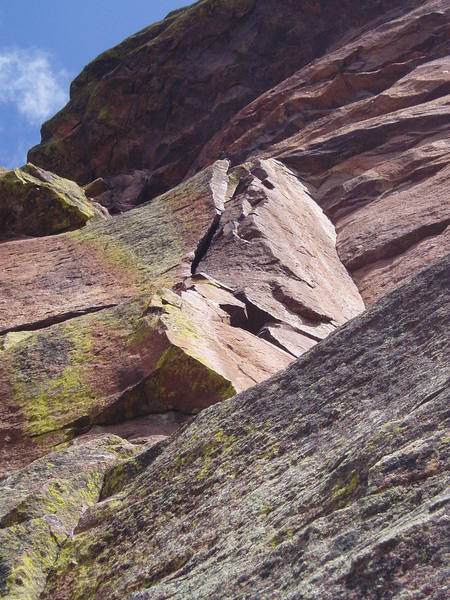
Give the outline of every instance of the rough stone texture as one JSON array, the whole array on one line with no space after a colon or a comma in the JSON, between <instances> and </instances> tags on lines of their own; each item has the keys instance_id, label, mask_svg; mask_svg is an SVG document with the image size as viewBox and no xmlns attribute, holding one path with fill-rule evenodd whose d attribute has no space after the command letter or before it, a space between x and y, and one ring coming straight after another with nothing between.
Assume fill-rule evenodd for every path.
<instances>
[{"instance_id":1,"label":"rough stone texture","mask_svg":"<svg viewBox=\"0 0 450 600\"><path fill-rule=\"evenodd\" d=\"M81 188L74 182L57 176L27 163L23 168L9 171L0 171L0 239L19 237L24 235L33 236L49 235L83 226L86 222L96 216L106 218L108 214L106 210L99 205L89 201Z\"/></svg>"},{"instance_id":2,"label":"rough stone texture","mask_svg":"<svg viewBox=\"0 0 450 600\"><path fill-rule=\"evenodd\" d=\"M150 300L142 298L37 331L8 345L0 354L0 477L51 450L55 446L87 431L94 425L114 424L149 414L175 410L187 414L198 411L266 379L292 362L292 356L268 342L242 329L230 326L229 316L217 303L209 302L195 292L187 291L179 295L167 290L152 296Z\"/></svg>"},{"instance_id":3,"label":"rough stone texture","mask_svg":"<svg viewBox=\"0 0 450 600\"><path fill-rule=\"evenodd\" d=\"M183 179L205 144L237 111L306 64L324 54L343 37L349 37L420 4L420 0L326 0L286 0L281 3L275 0L202 0L190 7L174 12L166 19L144 30L103 54L85 68L72 84L70 103L42 128L42 143L30 151L29 160L64 176L69 176L84 185L100 177L105 179L111 190L96 198L111 210L123 209L157 195L179 183Z\"/></svg>"},{"instance_id":4,"label":"rough stone texture","mask_svg":"<svg viewBox=\"0 0 450 600\"><path fill-rule=\"evenodd\" d=\"M77 443L81 443L85 440L95 439L104 435L105 433L119 436L133 444L138 444L155 445L171 436L174 433L184 424L190 421L192 417L181 413L172 411L160 414L150 414L144 417L140 417L117 423L111 424L96 425L89 430L89 432L77 438Z\"/></svg>"},{"instance_id":5,"label":"rough stone texture","mask_svg":"<svg viewBox=\"0 0 450 600\"><path fill-rule=\"evenodd\" d=\"M224 151L232 161L241 162L253 155L275 157L288 165L309 188L312 196L336 225L338 254L352 273L366 303L370 304L408 275L448 252L439 237L450 221L449 134L450 60L448 56L448 40L450 32L450 8L448 0L431 0L422 3L418 9L377 27L348 42L343 38L334 51L308 65L243 109L207 144L192 170ZM421 261L412 248L428 238L427 250ZM389 279L380 280L374 273L389 267Z\"/></svg>"},{"instance_id":6,"label":"rough stone texture","mask_svg":"<svg viewBox=\"0 0 450 600\"><path fill-rule=\"evenodd\" d=\"M30 152L31 159L60 173L68 174L83 183L95 178L94 197L116 212L142 202L226 154L235 165L257 156L277 158L293 169L338 229L338 253L361 290L368 305L409 275L447 252L437 240L449 223L449 61L450 9L448 0L428 0L424 2L339 2L290 2L276 3L271 0L240 3L223 0L215 2L200 2L131 38L91 63L74 83L70 104L43 128L43 143ZM411 255L411 248L431 237L431 245L421 261ZM389 265L390 283L374 275ZM161 61L160 55L169 52L171 60ZM368 274L374 272L371 284Z\"/></svg>"},{"instance_id":7,"label":"rough stone texture","mask_svg":"<svg viewBox=\"0 0 450 600\"><path fill-rule=\"evenodd\" d=\"M88 511L61 552L42 598L79 599L248 598L316 599L402 598L407 597L441 599L448 595L447 564L449 435L448 431L449 321L446 305L448 300L450 256L383 298L374 308L347 324L273 379L200 414L193 423L166 443L142 454L138 460L108 472L101 503Z\"/></svg>"},{"instance_id":8,"label":"rough stone texture","mask_svg":"<svg viewBox=\"0 0 450 600\"><path fill-rule=\"evenodd\" d=\"M0 244L0 253L5 269L1 276L0 325L3 341L0 356L0 473L6 473L47 452L56 445L86 432L93 426L113 424L154 413L174 410L189 415L270 377L340 325L365 309L358 291L336 254L334 228L287 167L275 161L260 161L228 172L228 162L222 159L171 191L129 212L64 235ZM158 435L157 431L146 428L147 436Z\"/></svg>"},{"instance_id":9,"label":"rough stone texture","mask_svg":"<svg viewBox=\"0 0 450 600\"><path fill-rule=\"evenodd\" d=\"M123 42L91 63L73 83L70 104L42 128L43 142L29 153L32 160L59 175L31 166L6 174L0 168L0 187L10 180L34 193L64 188L102 216L100 204L109 208L113 218L58 224L48 209L38 231L20 229L1 218L0 269L0 598L136 600L176 598L316 600L440 600L448 597L448 544L449 256L410 280L403 280L450 251L449 72L450 1L446 0L202 0ZM8 241L4 237L48 234L79 227L57 235ZM36 221L27 194L27 216ZM74 177L83 189L59 176ZM365 306L376 305L349 323Z\"/></svg>"},{"instance_id":10,"label":"rough stone texture","mask_svg":"<svg viewBox=\"0 0 450 600\"><path fill-rule=\"evenodd\" d=\"M103 485L105 472L114 465L133 456L139 450L118 437L104 435L99 439L64 449L31 464L16 474L0 482L0 597L11 600L38 599L45 586L47 577L62 547L75 528L83 512L99 500Z\"/></svg>"},{"instance_id":11,"label":"rough stone texture","mask_svg":"<svg viewBox=\"0 0 450 600\"><path fill-rule=\"evenodd\" d=\"M205 256L196 267L196 273L203 273L233 289L236 295L246 306L248 317L246 324L241 325L267 338L297 356L330 333L336 327L365 309L359 293L339 259L335 248L336 238L334 227L311 198L306 189L286 167L273 160L265 160L237 168L230 176L231 185L237 187L226 205L217 231Z\"/></svg>"},{"instance_id":12,"label":"rough stone texture","mask_svg":"<svg viewBox=\"0 0 450 600\"><path fill-rule=\"evenodd\" d=\"M47 238L15 241L0 245L0 260L3 267L0 277L0 332L40 327L81 314L114 305L163 285L173 286L191 273L191 264L198 246L222 211L227 183L228 161L219 161L165 195L133 211L106 221L93 223L81 230Z\"/></svg>"}]
</instances>

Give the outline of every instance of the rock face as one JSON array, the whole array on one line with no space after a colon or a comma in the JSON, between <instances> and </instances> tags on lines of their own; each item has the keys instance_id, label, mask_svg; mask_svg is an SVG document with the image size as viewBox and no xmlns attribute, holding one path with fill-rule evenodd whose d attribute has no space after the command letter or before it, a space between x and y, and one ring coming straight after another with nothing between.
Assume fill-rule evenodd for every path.
<instances>
[{"instance_id":1,"label":"rock face","mask_svg":"<svg viewBox=\"0 0 450 600\"><path fill-rule=\"evenodd\" d=\"M401 598L403 590L413 590L416 598L445 598L446 531L448 501L448 373L449 315L442 309L448 297L450 259L445 259L388 295L371 310L345 326L272 380L201 413L192 424L168 442L106 472L101 503L85 512L70 539L64 544L48 579L42 598L214 598Z\"/></svg>"},{"instance_id":2,"label":"rock face","mask_svg":"<svg viewBox=\"0 0 450 600\"><path fill-rule=\"evenodd\" d=\"M309 188L312 195L336 226L338 252L343 263L352 274L367 304L371 304L408 275L450 251L448 236L444 233L450 222L449 109L450 80L449 75L448 39L450 28L450 7L447 0L430 0L414 10L375 27L348 41L344 37L336 49L303 68L244 108L219 131L205 147L192 171L225 150L231 160L244 161L250 155L275 157L289 166Z\"/></svg>"},{"instance_id":3,"label":"rock face","mask_svg":"<svg viewBox=\"0 0 450 600\"><path fill-rule=\"evenodd\" d=\"M336 256L334 228L289 169L274 161L263 161L228 172L228 161L219 161L164 195L125 214L58 236L1 243L0 257L6 268L0 280L4 294L0 312L3 350L0 354L0 474L4 475L92 428L168 411L191 414L248 388L282 369L341 324L365 308L354 283Z\"/></svg>"},{"instance_id":4,"label":"rock face","mask_svg":"<svg viewBox=\"0 0 450 600\"><path fill-rule=\"evenodd\" d=\"M10 171L0 171L0 238L19 237L24 235L33 236L49 235L80 227L95 216L106 218L108 212L99 205L88 200L83 190L75 183L38 168L30 163L21 168Z\"/></svg>"},{"instance_id":5,"label":"rock face","mask_svg":"<svg viewBox=\"0 0 450 600\"><path fill-rule=\"evenodd\" d=\"M450 251L449 63L450 7L449 0L199 0L102 54L72 83L70 104L42 127L42 143L30 151L28 165L10 172L0 168L0 599L178 599L443 599L449 592L445 577L448 467L448 299Z\"/></svg>"},{"instance_id":6,"label":"rock face","mask_svg":"<svg viewBox=\"0 0 450 600\"><path fill-rule=\"evenodd\" d=\"M128 459L138 452L139 446L134 446L115 436L105 436L100 440L90 441L78 446L56 452L50 458L40 459L0 484L0 591L1 597L14 598L38 598L44 588L48 574L65 542L72 533L84 511L98 501L103 486L105 473L110 467Z\"/></svg>"},{"instance_id":7,"label":"rock face","mask_svg":"<svg viewBox=\"0 0 450 600\"><path fill-rule=\"evenodd\" d=\"M201 2L136 35L90 64L73 84L70 104L43 128L43 143L30 152L30 160L84 184L98 177L104 178L104 186L96 186L97 199L111 210L122 210L156 195L225 154L235 165L257 157L277 157L294 171L337 228L339 256L354 278L367 305L372 303L407 276L449 251L448 237L443 234L450 221L448 189L449 87L448 39L450 27L450 8L447 0L368 2L244 2ZM207 43L205 37L214 36L214 44ZM170 50L170 61L160 60Z\"/></svg>"},{"instance_id":8,"label":"rock face","mask_svg":"<svg viewBox=\"0 0 450 600\"><path fill-rule=\"evenodd\" d=\"M120 208L155 196L179 183L185 176L203 146L238 111L261 94L326 52L343 37L365 30L375 21L380 23L422 3L418 0L386 0L356 2L352 0L308 1L289 0L282 3L271 0L203 0L172 14L167 19L144 30L101 55L84 70L71 86L71 100L67 107L42 127L43 142L28 155L31 161L84 185L99 177L105 178L113 189L101 200L106 206Z\"/></svg>"}]
</instances>

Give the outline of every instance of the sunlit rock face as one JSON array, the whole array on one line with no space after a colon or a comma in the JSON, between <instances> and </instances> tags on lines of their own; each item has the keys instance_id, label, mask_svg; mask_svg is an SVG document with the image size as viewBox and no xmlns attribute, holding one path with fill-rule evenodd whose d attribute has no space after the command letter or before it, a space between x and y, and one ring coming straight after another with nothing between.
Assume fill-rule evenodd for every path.
<instances>
[{"instance_id":1,"label":"sunlit rock face","mask_svg":"<svg viewBox=\"0 0 450 600\"><path fill-rule=\"evenodd\" d=\"M203 0L142 31L94 60L72 84L70 103L42 128L42 143L31 151L25 168L0 172L0 598L97 599L235 598L276 599L444 598L448 456L448 390L449 178L450 5L448 1Z\"/></svg>"},{"instance_id":2,"label":"sunlit rock face","mask_svg":"<svg viewBox=\"0 0 450 600\"><path fill-rule=\"evenodd\" d=\"M109 212L94 202L90 202L82 189L76 183L39 168L29 163L22 168L9 171L0 169L0 240L28 236L43 236L81 227L93 218L98 219L107 218Z\"/></svg>"}]
</instances>

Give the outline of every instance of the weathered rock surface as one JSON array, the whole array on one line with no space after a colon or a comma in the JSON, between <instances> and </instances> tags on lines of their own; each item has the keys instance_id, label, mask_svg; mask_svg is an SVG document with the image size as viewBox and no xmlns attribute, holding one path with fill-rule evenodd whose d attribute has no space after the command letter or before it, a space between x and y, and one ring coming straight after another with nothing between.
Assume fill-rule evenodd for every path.
<instances>
[{"instance_id":1,"label":"weathered rock surface","mask_svg":"<svg viewBox=\"0 0 450 600\"><path fill-rule=\"evenodd\" d=\"M118 437L105 435L100 439L54 452L51 457L39 460L0 483L0 598L18 599L38 599L44 588L47 577L64 543L72 534L82 514L100 499L105 474L112 466L132 457L139 450Z\"/></svg>"},{"instance_id":2,"label":"weathered rock surface","mask_svg":"<svg viewBox=\"0 0 450 600\"><path fill-rule=\"evenodd\" d=\"M220 161L165 195L136 210L106 221L93 223L82 229L59 236L0 244L0 259L4 268L0 276L1 295L0 306L0 332L37 328L81 314L113 305L165 285L173 286L191 273L191 265L198 247L220 215L226 193L228 161Z\"/></svg>"},{"instance_id":3,"label":"weathered rock surface","mask_svg":"<svg viewBox=\"0 0 450 600\"><path fill-rule=\"evenodd\" d=\"M237 168L230 177L236 188L234 194L226 204L218 229L205 256L196 267L196 272L205 273L235 290L237 297L245 303L248 316L246 327L276 343L296 356L308 349L318 340L322 339L334 329L363 310L364 306L359 293L339 259L335 249L336 239L334 227L311 198L306 189L287 168L272 159Z\"/></svg>"},{"instance_id":4,"label":"weathered rock surface","mask_svg":"<svg viewBox=\"0 0 450 600\"><path fill-rule=\"evenodd\" d=\"M195 412L224 399L265 379L291 362L292 356L246 331L229 325L228 316L219 306L208 303L195 293L186 292L179 296L168 290L160 296L155 294L150 301L139 299L37 331L0 352L0 477L51 450L55 446L87 431L93 426L113 424L149 414L175 410L187 414Z\"/></svg>"},{"instance_id":5,"label":"weathered rock surface","mask_svg":"<svg viewBox=\"0 0 450 600\"><path fill-rule=\"evenodd\" d=\"M48 579L43 599L184 598L402 598L411 593L416 598L442 599L447 595L446 564L448 560L448 479L449 321L447 309L450 260L449 256L380 300L373 308L340 329L270 381L201 413L192 424L168 441L107 473L101 503L88 510L62 549Z\"/></svg>"},{"instance_id":6,"label":"weathered rock surface","mask_svg":"<svg viewBox=\"0 0 450 600\"><path fill-rule=\"evenodd\" d=\"M42 455L56 445L88 431L92 427L114 424L152 414L174 410L189 415L266 379L365 308L358 291L336 254L334 228L287 167L275 161L259 161L228 173L228 162L222 159L164 195L125 214L58 236L1 243L0 253L5 269L1 276L0 331L3 335L3 350L0 354L0 474L5 474ZM147 429L148 437L158 434Z\"/></svg>"},{"instance_id":7,"label":"weathered rock surface","mask_svg":"<svg viewBox=\"0 0 450 600\"><path fill-rule=\"evenodd\" d=\"M31 165L8 172L0 168L0 598L135 600L177 598L330 600L447 598L448 531L449 263L450 241L450 117L450 0L199 0L100 56L72 83L70 104L42 128L42 143L30 151Z\"/></svg>"},{"instance_id":8,"label":"weathered rock surface","mask_svg":"<svg viewBox=\"0 0 450 600\"><path fill-rule=\"evenodd\" d=\"M0 239L25 236L39 236L53 234L83 226L88 221L94 217L107 217L107 211L99 205L88 200L83 190L74 182L55 175L28 163L22 168L9 171L0 171Z\"/></svg>"},{"instance_id":9,"label":"weathered rock surface","mask_svg":"<svg viewBox=\"0 0 450 600\"><path fill-rule=\"evenodd\" d=\"M95 179L93 192L98 200L115 211L143 202L226 154L235 165L255 157L276 157L290 167L308 187L310 193L337 227L339 255L362 291L366 304L370 304L408 275L446 253L439 237L449 223L448 137L450 116L448 111L450 10L448 0L428 0L424 2L340 2L338 9L333 2L300 2L274 3L270 0L240 3L223 0L216 2L200 2L131 38L90 64L74 83L70 104L43 128L43 143L30 152L30 159L63 174L68 173L82 183ZM421 260L413 249L428 238L431 244ZM376 273L389 267L389 277L381 280ZM171 59L163 62L160 55L169 51Z\"/></svg>"},{"instance_id":10,"label":"weathered rock surface","mask_svg":"<svg viewBox=\"0 0 450 600\"><path fill-rule=\"evenodd\" d=\"M275 157L289 166L308 187L312 196L336 225L338 253L344 264L352 273L366 303L370 304L404 278L447 252L448 248L440 236L450 222L449 135L450 60L448 56L448 41L450 30L450 7L447 0L429 0L411 12L378 26L348 42L343 38L336 49L308 65L243 109L207 144L192 170L194 171L224 151L232 161L242 162L252 155ZM423 242L428 248L420 261L415 247ZM390 277L380 280L377 273L388 268Z\"/></svg>"},{"instance_id":11,"label":"weathered rock surface","mask_svg":"<svg viewBox=\"0 0 450 600\"><path fill-rule=\"evenodd\" d=\"M348 0L309 1L288 0L281 3L274 0L203 0L185 9L174 12L166 19L144 30L101 55L87 67L72 84L70 104L42 127L42 144L30 151L29 160L84 185L98 178L104 178L111 189L96 198L110 209L122 209L151 198L179 183L185 176L206 143L238 111L260 95L333 47L343 37L350 37L421 4L420 0L380 0L376 2Z\"/></svg>"}]
</instances>

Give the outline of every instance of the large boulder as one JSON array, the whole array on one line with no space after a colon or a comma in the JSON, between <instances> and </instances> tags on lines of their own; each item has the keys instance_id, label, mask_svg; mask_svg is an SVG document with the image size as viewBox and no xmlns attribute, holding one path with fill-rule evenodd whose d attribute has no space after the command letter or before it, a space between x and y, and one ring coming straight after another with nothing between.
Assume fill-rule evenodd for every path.
<instances>
[{"instance_id":1,"label":"large boulder","mask_svg":"<svg viewBox=\"0 0 450 600\"><path fill-rule=\"evenodd\" d=\"M33 164L28 164L20 169L14 169L10 171L0 171L0 239L27 236L45 236L81 227L94 217L106 218L108 212L98 204L89 201L84 192L76 183L34 166Z\"/></svg>"}]
</instances>

